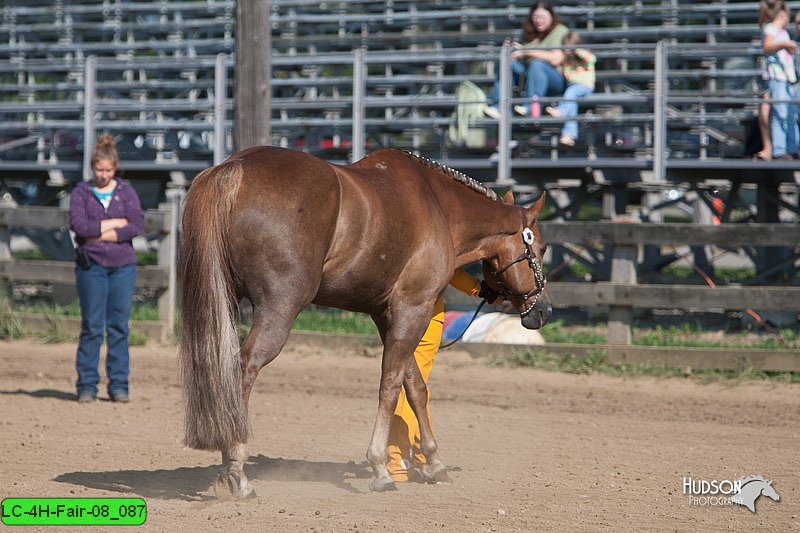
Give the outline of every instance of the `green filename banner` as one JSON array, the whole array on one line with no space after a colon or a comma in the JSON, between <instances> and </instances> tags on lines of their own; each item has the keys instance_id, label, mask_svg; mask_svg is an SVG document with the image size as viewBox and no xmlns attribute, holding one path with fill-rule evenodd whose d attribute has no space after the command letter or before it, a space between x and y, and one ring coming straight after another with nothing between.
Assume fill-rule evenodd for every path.
<instances>
[{"instance_id":1,"label":"green filename banner","mask_svg":"<svg viewBox=\"0 0 800 533\"><path fill-rule=\"evenodd\" d=\"M10 526L18 525L23 526L72 525L101 526L114 525L143 525L147 517L147 508L145 500L141 498L4 498L0 504L0 515L3 524Z\"/></svg>"}]
</instances>

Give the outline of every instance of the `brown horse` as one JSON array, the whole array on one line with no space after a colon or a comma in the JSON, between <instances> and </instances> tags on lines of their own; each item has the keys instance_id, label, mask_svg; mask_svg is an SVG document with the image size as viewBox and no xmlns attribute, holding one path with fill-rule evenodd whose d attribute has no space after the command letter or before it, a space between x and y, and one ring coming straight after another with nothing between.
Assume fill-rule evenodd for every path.
<instances>
[{"instance_id":1,"label":"brown horse","mask_svg":"<svg viewBox=\"0 0 800 533\"><path fill-rule=\"evenodd\" d=\"M281 352L297 314L311 303L370 314L377 326L384 345L377 416L366 456L375 474L369 488L380 491L396 489L385 464L390 421L402 385L419 422L422 449L427 461L423 473L428 481L449 481L426 414L427 389L412 355L430 320L437 297L443 293L455 268L482 258L486 280L516 307L526 328L537 329L547 321L552 312L540 266L545 247L535 223L545 196L528 209L514 205L510 192L503 203L491 190L461 173L397 149L379 150L350 166L333 165L305 153L271 147L257 147L236 153L223 163L196 176L187 194L183 216L180 279L183 287L180 356L185 403L185 442L193 448L222 451L223 469L214 487L241 498L254 495L242 468L248 457L248 399L258 372ZM253 305L253 327L240 350L235 327L235 313L240 300L247 297Z\"/></svg>"}]
</instances>

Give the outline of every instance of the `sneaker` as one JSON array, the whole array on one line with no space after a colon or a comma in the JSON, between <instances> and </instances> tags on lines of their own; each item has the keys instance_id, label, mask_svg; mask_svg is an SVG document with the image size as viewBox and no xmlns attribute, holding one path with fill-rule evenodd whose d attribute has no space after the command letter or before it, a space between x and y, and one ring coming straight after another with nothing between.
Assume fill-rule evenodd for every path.
<instances>
[{"instance_id":1,"label":"sneaker","mask_svg":"<svg viewBox=\"0 0 800 533\"><path fill-rule=\"evenodd\" d=\"M500 120L501 114L498 108L493 106L488 106L484 108L484 114L491 118L496 120Z\"/></svg>"},{"instance_id":2,"label":"sneaker","mask_svg":"<svg viewBox=\"0 0 800 533\"><path fill-rule=\"evenodd\" d=\"M559 118L563 116L559 109L556 107L554 107L549 106L545 108L545 112L549 115L556 118Z\"/></svg>"},{"instance_id":3,"label":"sneaker","mask_svg":"<svg viewBox=\"0 0 800 533\"><path fill-rule=\"evenodd\" d=\"M565 135L560 137L559 142L561 144L567 146L571 146L569 147L575 146L575 140L574 138L570 136Z\"/></svg>"},{"instance_id":4,"label":"sneaker","mask_svg":"<svg viewBox=\"0 0 800 533\"><path fill-rule=\"evenodd\" d=\"M88 392L83 392L78 394L77 401L79 403L91 403L95 401L96 400L96 396Z\"/></svg>"},{"instance_id":5,"label":"sneaker","mask_svg":"<svg viewBox=\"0 0 800 533\"><path fill-rule=\"evenodd\" d=\"M529 116L530 112L528 108L522 105L515 105L513 109L518 115L525 116Z\"/></svg>"},{"instance_id":6,"label":"sneaker","mask_svg":"<svg viewBox=\"0 0 800 533\"><path fill-rule=\"evenodd\" d=\"M114 392L110 393L111 401L121 403L128 403L130 400L128 393L123 391L118 392Z\"/></svg>"}]
</instances>

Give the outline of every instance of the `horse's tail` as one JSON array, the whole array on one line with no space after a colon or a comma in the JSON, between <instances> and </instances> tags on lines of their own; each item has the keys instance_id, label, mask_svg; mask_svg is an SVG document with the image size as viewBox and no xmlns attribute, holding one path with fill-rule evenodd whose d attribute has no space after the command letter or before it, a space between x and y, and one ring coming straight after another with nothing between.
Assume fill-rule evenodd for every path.
<instances>
[{"instance_id":1,"label":"horse's tail","mask_svg":"<svg viewBox=\"0 0 800 533\"><path fill-rule=\"evenodd\" d=\"M242 395L242 373L238 355L239 345L235 322L236 300L234 284L235 274L228 246L231 211L239 189L243 174L241 160L230 160L204 171L194 179L186 198L183 213L179 275L182 288L181 308L182 328L180 338L179 359L185 414L185 444L194 448L208 450L223 450L236 442L246 442L249 431Z\"/></svg>"}]
</instances>

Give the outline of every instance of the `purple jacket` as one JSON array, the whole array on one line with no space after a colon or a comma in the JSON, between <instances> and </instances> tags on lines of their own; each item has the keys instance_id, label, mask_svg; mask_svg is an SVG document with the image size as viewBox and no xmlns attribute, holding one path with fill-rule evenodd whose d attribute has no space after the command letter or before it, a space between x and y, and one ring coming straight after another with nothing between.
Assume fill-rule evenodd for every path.
<instances>
[{"instance_id":1,"label":"purple jacket","mask_svg":"<svg viewBox=\"0 0 800 533\"><path fill-rule=\"evenodd\" d=\"M72 191L69 210L70 228L75 232L77 245L83 248L94 262L106 267L118 267L136 263L136 258L131 240L144 231L144 214L137 195L130 184L116 176L117 184L107 211L90 189L90 182L81 182ZM100 237L101 219L125 218L129 221L127 227L116 229L118 242L86 242L87 238Z\"/></svg>"}]
</instances>

